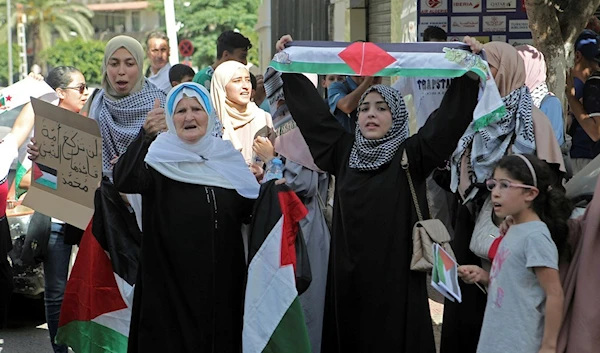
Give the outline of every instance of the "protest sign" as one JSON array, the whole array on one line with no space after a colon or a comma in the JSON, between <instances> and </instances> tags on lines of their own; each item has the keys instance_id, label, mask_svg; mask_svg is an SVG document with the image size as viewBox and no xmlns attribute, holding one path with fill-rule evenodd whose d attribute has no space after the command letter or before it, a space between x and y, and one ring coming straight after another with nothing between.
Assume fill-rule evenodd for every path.
<instances>
[{"instance_id":1,"label":"protest sign","mask_svg":"<svg viewBox=\"0 0 600 353\"><path fill-rule=\"evenodd\" d=\"M61 220L82 229L86 228L93 214L94 208L94 195L102 176L102 143L99 128L96 121L75 113L32 98L32 103L35 113L35 120L34 137L39 148L39 156L35 161L32 172L32 180L30 188L25 197L23 204L44 214Z\"/></svg>"}]
</instances>

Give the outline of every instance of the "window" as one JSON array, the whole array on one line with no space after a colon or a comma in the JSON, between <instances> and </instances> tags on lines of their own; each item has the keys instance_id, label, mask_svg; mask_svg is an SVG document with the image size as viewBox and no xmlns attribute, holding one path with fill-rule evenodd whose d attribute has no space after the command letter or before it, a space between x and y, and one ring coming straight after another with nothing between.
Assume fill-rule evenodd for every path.
<instances>
[{"instance_id":1,"label":"window","mask_svg":"<svg viewBox=\"0 0 600 353\"><path fill-rule=\"evenodd\" d=\"M133 11L131 12L132 30L133 32L137 32L141 30L141 22L140 20L141 16L139 11Z\"/></svg>"}]
</instances>

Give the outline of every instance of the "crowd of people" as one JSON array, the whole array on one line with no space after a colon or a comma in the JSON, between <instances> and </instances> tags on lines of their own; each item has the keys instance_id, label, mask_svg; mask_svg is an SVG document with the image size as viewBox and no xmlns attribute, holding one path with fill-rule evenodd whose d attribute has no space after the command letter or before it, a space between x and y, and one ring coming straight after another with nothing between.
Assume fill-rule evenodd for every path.
<instances>
[{"instance_id":1,"label":"crowd of people","mask_svg":"<svg viewBox=\"0 0 600 353\"><path fill-rule=\"evenodd\" d=\"M505 107L505 115L478 130L473 127L473 113L478 101L481 80L467 75L457 78L401 77L391 86L381 84L382 77L324 75L320 87L303 74L276 74L284 94L275 94L262 75L251 74L246 57L253 44L239 32L227 31L218 36L216 62L197 72L185 64L169 65L169 38L159 31L149 34L145 46L129 36L118 36L107 42L102 65L102 87L90 95L84 76L76 67L63 66L52 69L45 79L59 97L58 106L99 122L102 141L102 169L133 214L143 235L129 336L129 352L240 352L242 344L243 303L247 276L247 237L254 204L276 157L284 162L283 178L276 182L288 184L308 209L308 216L299 223L311 263L312 284L300 297L313 352L436 352L427 292L427 273L410 270L414 227L419 215L410 193L450 230L461 283L462 303L445 301L441 353L465 352L592 352L600 344L598 323L577 321L569 307L587 305L571 288L580 274L573 264L585 262L580 243L595 244L599 215L595 199L584 217L572 219L573 206L565 194L564 184L600 154L600 35L586 29L576 40L574 63L565 88L569 109L547 88L545 56L531 45L516 47L500 42L481 43L466 36L464 41L476 55L483 51ZM46 314L52 347L56 353L69 351L55 341L72 248L78 241L66 236L71 226L54 218L44 266ZM4 322L12 288L10 265L4 258L11 244L6 217L1 217L0 230L0 328ZM30 103L24 107L7 138L20 146L30 140L27 151L34 162L40 152L32 133L35 115ZM445 31L432 26L425 31L424 41L446 42ZM409 110L403 97L411 95L417 128L411 131ZM0 184L0 205L4 214L7 188L6 179ZM25 192L31 183L31 171L17 181ZM286 111L291 115L291 129L278 128ZM284 35L275 46L283 51L293 38ZM151 65L144 74L144 54ZM487 287L486 294L472 283Z\"/></svg>"}]
</instances>

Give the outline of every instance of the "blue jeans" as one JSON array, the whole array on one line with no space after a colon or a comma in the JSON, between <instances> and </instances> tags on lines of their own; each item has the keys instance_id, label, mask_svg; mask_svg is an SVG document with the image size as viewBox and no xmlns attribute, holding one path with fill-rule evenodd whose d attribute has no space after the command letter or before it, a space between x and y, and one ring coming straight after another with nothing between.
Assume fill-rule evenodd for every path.
<instances>
[{"instance_id":1,"label":"blue jeans","mask_svg":"<svg viewBox=\"0 0 600 353\"><path fill-rule=\"evenodd\" d=\"M60 312L66 286L72 245L64 245L64 237L65 225L53 222L51 226L51 234L49 240L46 258L44 262L45 290L44 294L46 317L53 349L55 353L67 353L68 349L66 345L58 345L54 343L58 328Z\"/></svg>"}]
</instances>

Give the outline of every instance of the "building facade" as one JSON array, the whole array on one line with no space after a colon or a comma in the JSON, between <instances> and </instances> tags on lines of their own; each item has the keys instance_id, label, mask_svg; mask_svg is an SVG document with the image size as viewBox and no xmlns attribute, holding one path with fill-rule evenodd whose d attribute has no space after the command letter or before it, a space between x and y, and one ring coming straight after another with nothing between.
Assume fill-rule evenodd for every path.
<instances>
[{"instance_id":1,"label":"building facade","mask_svg":"<svg viewBox=\"0 0 600 353\"><path fill-rule=\"evenodd\" d=\"M106 41L117 35L124 34L135 38L143 42L148 32L155 30L164 25L164 17L151 8L148 1L140 1L132 0L128 1L114 0L81 0L89 9L94 11L94 16L91 21L95 31L95 39Z\"/></svg>"}]
</instances>

